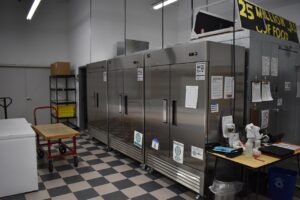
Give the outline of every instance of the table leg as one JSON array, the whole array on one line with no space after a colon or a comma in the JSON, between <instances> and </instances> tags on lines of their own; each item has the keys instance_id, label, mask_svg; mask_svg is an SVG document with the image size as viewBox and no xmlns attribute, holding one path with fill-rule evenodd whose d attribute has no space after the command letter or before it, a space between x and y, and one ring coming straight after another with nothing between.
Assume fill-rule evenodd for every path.
<instances>
[{"instance_id":1,"label":"table leg","mask_svg":"<svg viewBox=\"0 0 300 200\"><path fill-rule=\"evenodd\" d=\"M74 136L72 137L73 143L73 153L72 151L73 155L74 166L77 167L78 165L77 151L76 144L76 136Z\"/></svg>"},{"instance_id":2,"label":"table leg","mask_svg":"<svg viewBox=\"0 0 300 200\"><path fill-rule=\"evenodd\" d=\"M51 151L51 141L49 140L47 141L48 153L48 162L49 166L48 164L49 170L51 173L53 170L53 163Z\"/></svg>"},{"instance_id":3,"label":"table leg","mask_svg":"<svg viewBox=\"0 0 300 200\"><path fill-rule=\"evenodd\" d=\"M297 160L298 172L298 176L300 176L300 167L299 158L299 154L297 154Z\"/></svg>"}]
</instances>

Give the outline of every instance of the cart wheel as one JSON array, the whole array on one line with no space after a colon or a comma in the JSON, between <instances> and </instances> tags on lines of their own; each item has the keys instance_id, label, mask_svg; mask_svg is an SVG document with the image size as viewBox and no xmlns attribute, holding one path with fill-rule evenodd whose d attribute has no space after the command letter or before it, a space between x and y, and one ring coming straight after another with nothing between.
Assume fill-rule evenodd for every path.
<instances>
[{"instance_id":1,"label":"cart wheel","mask_svg":"<svg viewBox=\"0 0 300 200\"><path fill-rule=\"evenodd\" d=\"M43 159L44 155L44 151L40 149L37 149L37 154L39 159Z\"/></svg>"},{"instance_id":2,"label":"cart wheel","mask_svg":"<svg viewBox=\"0 0 300 200\"><path fill-rule=\"evenodd\" d=\"M77 167L78 167L78 160L77 156L74 156L73 158L74 166Z\"/></svg>"},{"instance_id":3,"label":"cart wheel","mask_svg":"<svg viewBox=\"0 0 300 200\"><path fill-rule=\"evenodd\" d=\"M48 162L49 167L48 165L49 169L49 172L53 172L53 162L54 161L50 160Z\"/></svg>"},{"instance_id":4,"label":"cart wheel","mask_svg":"<svg viewBox=\"0 0 300 200\"><path fill-rule=\"evenodd\" d=\"M66 147L62 145L59 146L59 151L61 154L65 154L66 152Z\"/></svg>"}]
</instances>

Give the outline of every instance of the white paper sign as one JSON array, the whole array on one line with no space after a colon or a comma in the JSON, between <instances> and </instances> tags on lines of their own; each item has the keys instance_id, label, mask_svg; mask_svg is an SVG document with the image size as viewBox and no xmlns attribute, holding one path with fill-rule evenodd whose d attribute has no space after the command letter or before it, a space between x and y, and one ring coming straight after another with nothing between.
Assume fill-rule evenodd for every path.
<instances>
[{"instance_id":1,"label":"white paper sign","mask_svg":"<svg viewBox=\"0 0 300 200\"><path fill-rule=\"evenodd\" d=\"M271 60L271 76L276 76L274 77L278 76L278 58L272 57Z\"/></svg>"},{"instance_id":2,"label":"white paper sign","mask_svg":"<svg viewBox=\"0 0 300 200\"><path fill-rule=\"evenodd\" d=\"M223 76L211 76L211 99L222 99L223 97Z\"/></svg>"},{"instance_id":3,"label":"white paper sign","mask_svg":"<svg viewBox=\"0 0 300 200\"><path fill-rule=\"evenodd\" d=\"M224 80L224 99L233 99L234 97L234 77L225 77Z\"/></svg>"},{"instance_id":4,"label":"white paper sign","mask_svg":"<svg viewBox=\"0 0 300 200\"><path fill-rule=\"evenodd\" d=\"M285 82L285 91L291 91L291 84L292 86L291 82Z\"/></svg>"},{"instance_id":5,"label":"white paper sign","mask_svg":"<svg viewBox=\"0 0 300 200\"><path fill-rule=\"evenodd\" d=\"M262 110L261 113L261 129L264 129L268 127L269 117L269 110Z\"/></svg>"},{"instance_id":6,"label":"white paper sign","mask_svg":"<svg viewBox=\"0 0 300 200\"><path fill-rule=\"evenodd\" d=\"M211 103L211 113L218 113L219 111L219 104L217 103Z\"/></svg>"},{"instance_id":7,"label":"white paper sign","mask_svg":"<svg viewBox=\"0 0 300 200\"><path fill-rule=\"evenodd\" d=\"M265 76L269 76L270 74L270 57L264 56L262 56L262 75Z\"/></svg>"},{"instance_id":8,"label":"white paper sign","mask_svg":"<svg viewBox=\"0 0 300 200\"><path fill-rule=\"evenodd\" d=\"M107 82L107 72L103 72L103 81L106 82Z\"/></svg>"},{"instance_id":9,"label":"white paper sign","mask_svg":"<svg viewBox=\"0 0 300 200\"><path fill-rule=\"evenodd\" d=\"M297 92L296 97L299 98L300 98L300 82L297 82Z\"/></svg>"},{"instance_id":10,"label":"white paper sign","mask_svg":"<svg viewBox=\"0 0 300 200\"><path fill-rule=\"evenodd\" d=\"M197 108L198 94L198 86L186 86L186 90L185 103L185 107L187 108L191 108L195 109Z\"/></svg>"},{"instance_id":11,"label":"white paper sign","mask_svg":"<svg viewBox=\"0 0 300 200\"><path fill-rule=\"evenodd\" d=\"M273 99L271 93L270 83L269 81L267 82L262 82L262 101L273 101Z\"/></svg>"},{"instance_id":12,"label":"white paper sign","mask_svg":"<svg viewBox=\"0 0 300 200\"><path fill-rule=\"evenodd\" d=\"M142 148L143 142L143 134L137 131L134 131L134 145L140 148Z\"/></svg>"},{"instance_id":13,"label":"white paper sign","mask_svg":"<svg viewBox=\"0 0 300 200\"><path fill-rule=\"evenodd\" d=\"M160 149L159 148L159 140L157 138L153 138L151 147L156 150Z\"/></svg>"},{"instance_id":14,"label":"white paper sign","mask_svg":"<svg viewBox=\"0 0 300 200\"><path fill-rule=\"evenodd\" d=\"M143 81L143 68L137 68L137 81Z\"/></svg>"},{"instance_id":15,"label":"white paper sign","mask_svg":"<svg viewBox=\"0 0 300 200\"><path fill-rule=\"evenodd\" d=\"M197 63L196 64L196 80L205 80L205 76L206 64L205 62L199 62Z\"/></svg>"},{"instance_id":16,"label":"white paper sign","mask_svg":"<svg viewBox=\"0 0 300 200\"><path fill-rule=\"evenodd\" d=\"M228 124L232 124L233 122L233 116L231 115L227 116L223 116L222 119L222 128L223 136L224 138L228 138L230 136L226 134L226 125Z\"/></svg>"},{"instance_id":17,"label":"white paper sign","mask_svg":"<svg viewBox=\"0 0 300 200\"><path fill-rule=\"evenodd\" d=\"M262 101L261 94L261 82L252 82L252 101L253 103L257 102L261 102Z\"/></svg>"},{"instance_id":18,"label":"white paper sign","mask_svg":"<svg viewBox=\"0 0 300 200\"><path fill-rule=\"evenodd\" d=\"M277 106L282 106L283 104L283 100L284 99L280 98L278 99L277 100Z\"/></svg>"},{"instance_id":19,"label":"white paper sign","mask_svg":"<svg viewBox=\"0 0 300 200\"><path fill-rule=\"evenodd\" d=\"M173 141L173 160L176 162L183 164L184 146L185 145L176 141Z\"/></svg>"},{"instance_id":20,"label":"white paper sign","mask_svg":"<svg viewBox=\"0 0 300 200\"><path fill-rule=\"evenodd\" d=\"M198 159L203 160L203 149L198 147L192 146L191 147L191 157L197 158Z\"/></svg>"}]
</instances>

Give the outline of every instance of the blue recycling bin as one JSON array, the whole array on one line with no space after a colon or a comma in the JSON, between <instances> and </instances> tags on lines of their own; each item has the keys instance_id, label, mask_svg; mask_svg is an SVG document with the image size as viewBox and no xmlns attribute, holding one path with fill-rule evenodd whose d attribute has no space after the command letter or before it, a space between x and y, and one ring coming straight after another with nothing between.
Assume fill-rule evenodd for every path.
<instances>
[{"instance_id":1,"label":"blue recycling bin","mask_svg":"<svg viewBox=\"0 0 300 200\"><path fill-rule=\"evenodd\" d=\"M295 188L297 177L297 172L290 170L282 168L276 167L271 167L269 170L269 180L268 185L269 183L268 191L269 197L273 200L292 200L293 198L293 193Z\"/></svg>"}]
</instances>

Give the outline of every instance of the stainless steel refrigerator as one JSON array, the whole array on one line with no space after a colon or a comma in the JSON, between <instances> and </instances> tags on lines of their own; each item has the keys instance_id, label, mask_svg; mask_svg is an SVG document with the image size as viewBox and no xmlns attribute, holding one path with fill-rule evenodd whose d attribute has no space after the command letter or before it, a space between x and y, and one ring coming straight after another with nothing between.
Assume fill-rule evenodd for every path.
<instances>
[{"instance_id":1,"label":"stainless steel refrigerator","mask_svg":"<svg viewBox=\"0 0 300 200\"><path fill-rule=\"evenodd\" d=\"M87 99L88 121L88 131L91 136L97 139L107 145L108 145L108 115L107 92L107 61L100 61L102 62L92 63L87 66Z\"/></svg>"},{"instance_id":2,"label":"stainless steel refrigerator","mask_svg":"<svg viewBox=\"0 0 300 200\"><path fill-rule=\"evenodd\" d=\"M243 111L245 52L244 48L240 47L236 47L236 54L234 58L233 53L233 49L231 45L209 42L200 42L202 43L187 44L150 52L145 55L145 159L146 165L184 185L199 194L203 195L206 176L207 164L205 153L205 144L209 142L216 142L221 138L220 125L222 116L230 115L234 115L235 120L242 123L243 119L239 112ZM235 82L239 84L239 90L234 91ZM235 67L233 67L233 59L235 59Z\"/></svg>"},{"instance_id":3,"label":"stainless steel refrigerator","mask_svg":"<svg viewBox=\"0 0 300 200\"><path fill-rule=\"evenodd\" d=\"M108 94L109 116L109 135L110 147L121 152L134 159L144 164L144 72L144 58L143 54L136 54L134 55L114 58L108 61Z\"/></svg>"}]
</instances>

